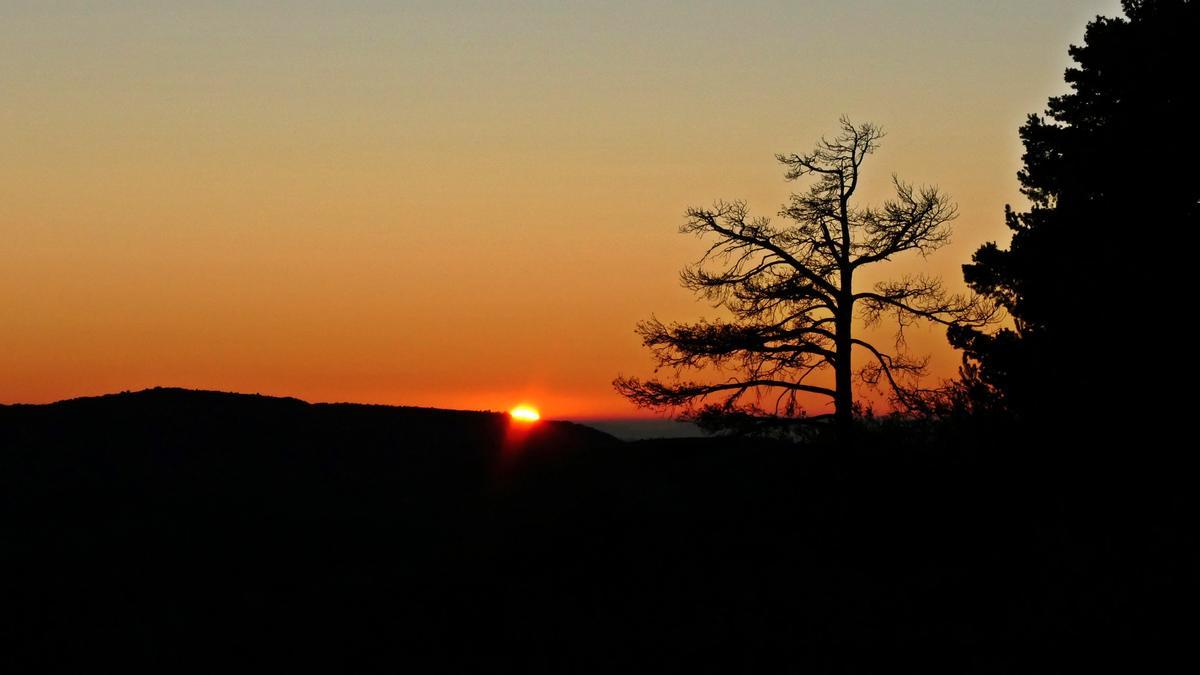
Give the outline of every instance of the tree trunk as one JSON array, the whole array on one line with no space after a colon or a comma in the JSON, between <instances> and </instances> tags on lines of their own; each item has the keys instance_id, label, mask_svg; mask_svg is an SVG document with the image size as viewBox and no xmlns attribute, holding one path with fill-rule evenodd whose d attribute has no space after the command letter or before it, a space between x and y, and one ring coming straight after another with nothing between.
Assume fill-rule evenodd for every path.
<instances>
[{"instance_id":1,"label":"tree trunk","mask_svg":"<svg viewBox=\"0 0 1200 675\"><path fill-rule=\"evenodd\" d=\"M841 291L835 321L835 348L836 352L835 371L835 417L838 429L844 438L852 426L853 418L852 367L851 361L852 341L853 297L851 271L843 270L841 276Z\"/></svg>"}]
</instances>

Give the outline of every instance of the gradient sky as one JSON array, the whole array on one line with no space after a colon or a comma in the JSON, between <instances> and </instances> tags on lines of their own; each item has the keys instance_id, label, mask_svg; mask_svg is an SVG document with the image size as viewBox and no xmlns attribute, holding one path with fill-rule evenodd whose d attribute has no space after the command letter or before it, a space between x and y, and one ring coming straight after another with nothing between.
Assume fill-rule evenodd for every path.
<instances>
[{"instance_id":1,"label":"gradient sky","mask_svg":"<svg viewBox=\"0 0 1200 675\"><path fill-rule=\"evenodd\" d=\"M555 418L637 414L609 385L615 374L648 374L652 364L632 328L649 314L676 321L717 315L677 285L677 272L701 252L700 241L676 233L686 206L745 197L757 213L774 214L791 189L772 155L806 150L843 115L884 125L889 136L868 163L864 199L885 197L890 173L943 188L961 207L953 244L930 258L897 259L888 272L934 272L960 288L959 266L985 240L1007 241L1002 205L1017 199L1018 125L1063 87L1068 43L1079 42L1091 16L1118 14L1118 0L866 0L767 2L69 2L4 0L0 10L0 402L37 402L159 385L292 395L315 401L352 401L500 410L527 399ZM938 329L909 333L914 349L933 355L932 381L952 374L959 360Z\"/></svg>"}]
</instances>

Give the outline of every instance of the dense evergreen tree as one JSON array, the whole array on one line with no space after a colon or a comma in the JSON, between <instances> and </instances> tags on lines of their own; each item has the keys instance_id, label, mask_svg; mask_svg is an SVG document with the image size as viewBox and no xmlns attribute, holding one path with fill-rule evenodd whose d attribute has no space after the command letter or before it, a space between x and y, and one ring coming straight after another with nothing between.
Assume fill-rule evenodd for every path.
<instances>
[{"instance_id":1,"label":"dense evergreen tree","mask_svg":"<svg viewBox=\"0 0 1200 675\"><path fill-rule=\"evenodd\" d=\"M1098 17L1088 25L1083 45L1069 48L1076 65L1065 71L1070 93L1050 99L1045 116L1030 115L1019 133L1025 148L1019 181L1030 206L1024 211L1006 208L1006 223L1014 233L1008 250L991 243L980 248L963 270L969 286L1006 306L1015 326L991 334L969 326L950 327L950 342L964 350L971 379L986 386L1007 408L1020 415L1108 410L1112 407L1140 409L1164 388L1154 383L1165 370L1147 362L1168 356L1168 317L1180 316L1172 298L1179 289L1189 249L1184 240L1200 221L1200 182L1197 170L1196 99L1193 92L1198 63L1195 38L1200 35L1200 3L1187 0L1124 0L1124 18Z\"/></svg>"}]
</instances>

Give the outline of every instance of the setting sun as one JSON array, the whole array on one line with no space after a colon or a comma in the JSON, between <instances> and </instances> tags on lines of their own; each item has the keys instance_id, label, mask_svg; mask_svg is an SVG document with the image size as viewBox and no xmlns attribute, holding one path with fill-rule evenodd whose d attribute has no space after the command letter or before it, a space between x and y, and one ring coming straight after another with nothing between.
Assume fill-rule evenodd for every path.
<instances>
[{"instance_id":1,"label":"setting sun","mask_svg":"<svg viewBox=\"0 0 1200 675\"><path fill-rule=\"evenodd\" d=\"M513 419L524 422L533 422L540 420L540 415L536 408L526 405L520 405L510 410L509 414Z\"/></svg>"}]
</instances>

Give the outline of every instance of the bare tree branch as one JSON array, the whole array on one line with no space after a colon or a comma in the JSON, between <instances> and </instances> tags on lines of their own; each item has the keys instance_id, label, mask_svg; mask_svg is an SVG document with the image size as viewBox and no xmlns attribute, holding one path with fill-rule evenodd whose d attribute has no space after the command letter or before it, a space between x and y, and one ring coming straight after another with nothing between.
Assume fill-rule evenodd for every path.
<instances>
[{"instance_id":1,"label":"bare tree branch","mask_svg":"<svg viewBox=\"0 0 1200 675\"><path fill-rule=\"evenodd\" d=\"M908 275L897 281L880 282L876 285L874 291L854 294L855 301L860 302L863 309L861 316L868 325L878 323L884 313L890 312L894 314L898 325L902 327L910 324L915 319L922 319L948 326L959 325L982 325L993 322L999 316L999 309L996 304L976 295L967 296L947 293L939 279L921 275Z\"/></svg>"},{"instance_id":2,"label":"bare tree branch","mask_svg":"<svg viewBox=\"0 0 1200 675\"><path fill-rule=\"evenodd\" d=\"M695 401L704 399L711 395L724 392L734 392L734 396L727 400L734 401L749 390L757 388L781 388L789 390L820 394L831 397L835 394L833 390L823 387L779 380L748 380L717 384L704 384L687 381L670 384L663 383L659 380L641 380L635 377L619 377L613 382L618 391L640 406L653 409L667 409L686 405Z\"/></svg>"}]
</instances>

